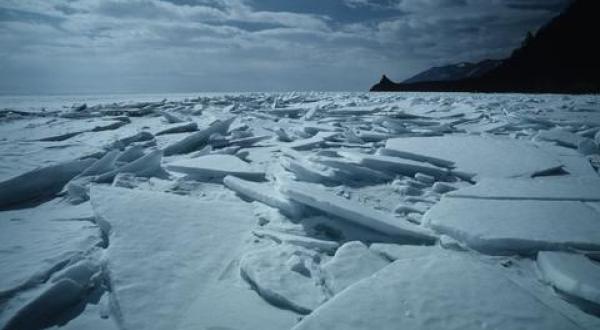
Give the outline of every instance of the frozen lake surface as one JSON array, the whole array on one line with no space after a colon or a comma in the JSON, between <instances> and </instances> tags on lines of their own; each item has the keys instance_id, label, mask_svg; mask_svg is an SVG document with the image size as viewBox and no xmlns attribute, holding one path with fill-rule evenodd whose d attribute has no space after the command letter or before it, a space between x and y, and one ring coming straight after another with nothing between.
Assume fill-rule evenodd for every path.
<instances>
[{"instance_id":1,"label":"frozen lake surface","mask_svg":"<svg viewBox=\"0 0 600 330\"><path fill-rule=\"evenodd\" d=\"M600 96L411 93L314 93L233 93L64 96L0 96L0 329L344 329L600 329Z\"/></svg>"}]
</instances>

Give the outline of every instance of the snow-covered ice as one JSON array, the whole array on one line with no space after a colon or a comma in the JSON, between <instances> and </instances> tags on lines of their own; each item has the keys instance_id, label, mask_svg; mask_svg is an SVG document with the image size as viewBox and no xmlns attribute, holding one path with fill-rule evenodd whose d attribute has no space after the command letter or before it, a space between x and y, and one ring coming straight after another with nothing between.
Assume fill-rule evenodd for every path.
<instances>
[{"instance_id":1,"label":"snow-covered ice","mask_svg":"<svg viewBox=\"0 0 600 330\"><path fill-rule=\"evenodd\" d=\"M600 213L581 201L514 200L486 199L454 198L444 198L427 212L424 216L424 221L435 230L448 235L465 243L472 248L486 253L497 254L530 254L542 250L559 250L569 248L574 248L586 250L600 250Z\"/></svg>"},{"instance_id":2,"label":"snow-covered ice","mask_svg":"<svg viewBox=\"0 0 600 330\"><path fill-rule=\"evenodd\" d=\"M155 150L133 161L106 173L94 177L94 182L111 182L116 175L120 173L131 173L142 177L146 177L156 175L161 175L163 172L161 165L161 161L163 153L163 150Z\"/></svg>"},{"instance_id":3,"label":"snow-covered ice","mask_svg":"<svg viewBox=\"0 0 600 330\"><path fill-rule=\"evenodd\" d=\"M336 252L334 256L330 261L323 265L323 270L326 275L326 282L332 293L336 294L342 291L346 288L362 279L370 276L382 268L388 265L389 261L385 259L381 256L369 250L369 248L361 242L357 241L351 241L341 246Z\"/></svg>"},{"instance_id":4,"label":"snow-covered ice","mask_svg":"<svg viewBox=\"0 0 600 330\"><path fill-rule=\"evenodd\" d=\"M184 159L172 162L166 166L169 170L183 173L191 177L199 179L209 179L214 178L221 179L228 175L236 176L245 179L257 181L264 179L265 174L262 170L255 168L251 165L234 156L216 154L214 155L209 155L188 159Z\"/></svg>"},{"instance_id":5,"label":"snow-covered ice","mask_svg":"<svg viewBox=\"0 0 600 330\"><path fill-rule=\"evenodd\" d=\"M377 170L394 173L406 176L413 176L418 173L421 173L432 176L438 179L444 179L449 174L446 169L433 166L422 162L396 158L396 157L374 155L354 154L348 156L351 158L356 159L359 164L365 167Z\"/></svg>"},{"instance_id":6,"label":"snow-covered ice","mask_svg":"<svg viewBox=\"0 0 600 330\"><path fill-rule=\"evenodd\" d=\"M198 127L197 123L193 122L188 122L190 123L168 125L169 126L159 131L155 134L156 136L168 134L182 133L189 132L197 131Z\"/></svg>"},{"instance_id":7,"label":"snow-covered ice","mask_svg":"<svg viewBox=\"0 0 600 330\"><path fill-rule=\"evenodd\" d=\"M512 139L475 136L458 136L431 137L397 138L388 140L386 144L387 149L417 154L421 154L426 157L434 157L453 162L457 170L481 176L504 177L531 176L561 167L560 163L550 154L530 143Z\"/></svg>"},{"instance_id":8,"label":"snow-covered ice","mask_svg":"<svg viewBox=\"0 0 600 330\"><path fill-rule=\"evenodd\" d=\"M579 303L585 309L594 314L600 314L600 265L583 255L558 252L543 251L538 254L537 259L538 266L545 280L555 288L561 294L563 294Z\"/></svg>"},{"instance_id":9,"label":"snow-covered ice","mask_svg":"<svg viewBox=\"0 0 600 330\"><path fill-rule=\"evenodd\" d=\"M216 134L223 134L228 130L235 117L222 121L218 120L212 123L207 127L186 137L185 138L170 145L165 148L164 153L167 156L178 154L188 153L199 149L206 145L211 135Z\"/></svg>"},{"instance_id":10,"label":"snow-covered ice","mask_svg":"<svg viewBox=\"0 0 600 330\"><path fill-rule=\"evenodd\" d=\"M407 245L402 245L390 243L374 243L369 246L371 251L380 255L391 261L394 261L400 259L407 259L423 257L427 257L440 252L438 248L431 246Z\"/></svg>"},{"instance_id":11,"label":"snow-covered ice","mask_svg":"<svg viewBox=\"0 0 600 330\"><path fill-rule=\"evenodd\" d=\"M600 201L600 178L596 177L574 177L567 176L563 177L553 177L533 179L510 179L484 178L475 185L462 188L462 189L450 192L446 196L450 197L517 200L562 200L585 201Z\"/></svg>"},{"instance_id":12,"label":"snow-covered ice","mask_svg":"<svg viewBox=\"0 0 600 330\"><path fill-rule=\"evenodd\" d=\"M600 329L598 286L600 252L600 98L596 96L433 93L311 93L248 93L151 96L75 98L51 97L2 104L8 98L0 98L0 329L190 329L230 330L257 329Z\"/></svg>"},{"instance_id":13,"label":"snow-covered ice","mask_svg":"<svg viewBox=\"0 0 600 330\"><path fill-rule=\"evenodd\" d=\"M94 159L85 159L62 163L57 165L52 165L31 171L9 179L0 183L0 208L7 207L16 204L26 202L45 197L51 196L59 192L67 182L85 170L88 166L92 165L95 161Z\"/></svg>"},{"instance_id":14,"label":"snow-covered ice","mask_svg":"<svg viewBox=\"0 0 600 330\"><path fill-rule=\"evenodd\" d=\"M224 185L238 193L248 198L261 202L265 204L279 209L284 213L294 218L299 218L303 212L303 206L288 199L279 192L277 188L266 183L260 183L244 180L228 174L223 180Z\"/></svg>"},{"instance_id":15,"label":"snow-covered ice","mask_svg":"<svg viewBox=\"0 0 600 330\"><path fill-rule=\"evenodd\" d=\"M240 269L243 277L256 288L257 292L273 305L292 310L302 314L307 314L320 305L327 298L323 287L318 278L317 267L313 255L309 252L286 246L275 246L262 249L245 254L240 261Z\"/></svg>"},{"instance_id":16,"label":"snow-covered ice","mask_svg":"<svg viewBox=\"0 0 600 330\"><path fill-rule=\"evenodd\" d=\"M497 329L580 329L577 324L551 309L504 276L500 270L488 265L475 262L467 257L453 256L433 256L433 257L399 260L341 292L301 321L294 330L315 329L477 329L486 328Z\"/></svg>"},{"instance_id":17,"label":"snow-covered ice","mask_svg":"<svg viewBox=\"0 0 600 330\"><path fill-rule=\"evenodd\" d=\"M345 199L323 191L318 191L319 188L303 183L294 183L290 182L282 188L284 193L293 200L306 205L320 210L326 213L374 230L397 238L401 240L411 240L429 243L435 241L435 236L430 232L424 228L418 227L407 223L403 223L401 219L397 219L390 215L373 210L363 206L357 205Z\"/></svg>"},{"instance_id":18,"label":"snow-covered ice","mask_svg":"<svg viewBox=\"0 0 600 330\"><path fill-rule=\"evenodd\" d=\"M195 317L195 311L188 310L189 306L203 300L207 306L217 302L206 300L205 292L210 291L212 286L237 285L235 279L228 279L229 273L237 271L233 267L244 251L244 243L253 224L252 219L246 216L251 211L248 205L229 202L200 202L187 197L176 196L171 194L95 186L91 192L91 200L96 214L108 231L107 267L111 285L111 307L117 323L123 328L158 329L175 328L185 320ZM246 299L249 292L248 288L240 286L229 292L231 301ZM197 319L194 328L205 328L225 326L216 320ZM220 316L223 320L239 317L234 309Z\"/></svg>"}]
</instances>

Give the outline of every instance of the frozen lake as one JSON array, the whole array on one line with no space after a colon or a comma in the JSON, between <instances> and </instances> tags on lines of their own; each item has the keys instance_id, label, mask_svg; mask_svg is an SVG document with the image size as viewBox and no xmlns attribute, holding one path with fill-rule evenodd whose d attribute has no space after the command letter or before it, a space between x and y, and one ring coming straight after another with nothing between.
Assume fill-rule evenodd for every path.
<instances>
[{"instance_id":1,"label":"frozen lake","mask_svg":"<svg viewBox=\"0 0 600 330\"><path fill-rule=\"evenodd\" d=\"M600 96L421 93L313 93L215 93L49 96L0 96L0 329L409 329L600 329Z\"/></svg>"}]
</instances>

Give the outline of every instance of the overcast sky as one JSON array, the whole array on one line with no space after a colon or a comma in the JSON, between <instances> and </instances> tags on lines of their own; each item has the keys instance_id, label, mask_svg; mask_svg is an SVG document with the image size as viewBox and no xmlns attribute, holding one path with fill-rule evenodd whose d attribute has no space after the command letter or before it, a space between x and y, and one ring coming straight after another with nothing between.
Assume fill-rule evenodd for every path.
<instances>
[{"instance_id":1,"label":"overcast sky","mask_svg":"<svg viewBox=\"0 0 600 330\"><path fill-rule=\"evenodd\" d=\"M154 92L340 90L366 90L385 73L392 79L402 80L433 65L505 57L519 44L527 31L536 29L559 12L569 0L0 0L0 94Z\"/></svg>"}]
</instances>

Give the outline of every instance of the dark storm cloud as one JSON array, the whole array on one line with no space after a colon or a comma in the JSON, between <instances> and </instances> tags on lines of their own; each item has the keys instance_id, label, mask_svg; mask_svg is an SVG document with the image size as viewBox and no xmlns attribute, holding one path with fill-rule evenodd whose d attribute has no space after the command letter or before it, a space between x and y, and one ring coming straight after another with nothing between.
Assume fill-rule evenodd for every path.
<instances>
[{"instance_id":1,"label":"dark storm cloud","mask_svg":"<svg viewBox=\"0 0 600 330\"><path fill-rule=\"evenodd\" d=\"M429 66L459 61L505 56L520 42L527 31L534 30L560 11L569 0L327 0L286 1L274 0L2 0L0 4L0 92L119 92L303 89L364 90L384 72L400 79Z\"/></svg>"},{"instance_id":2,"label":"dark storm cloud","mask_svg":"<svg viewBox=\"0 0 600 330\"><path fill-rule=\"evenodd\" d=\"M511 8L527 10L547 10L556 12L562 10L568 3L568 1L560 0L507 0L505 5Z\"/></svg>"}]
</instances>

